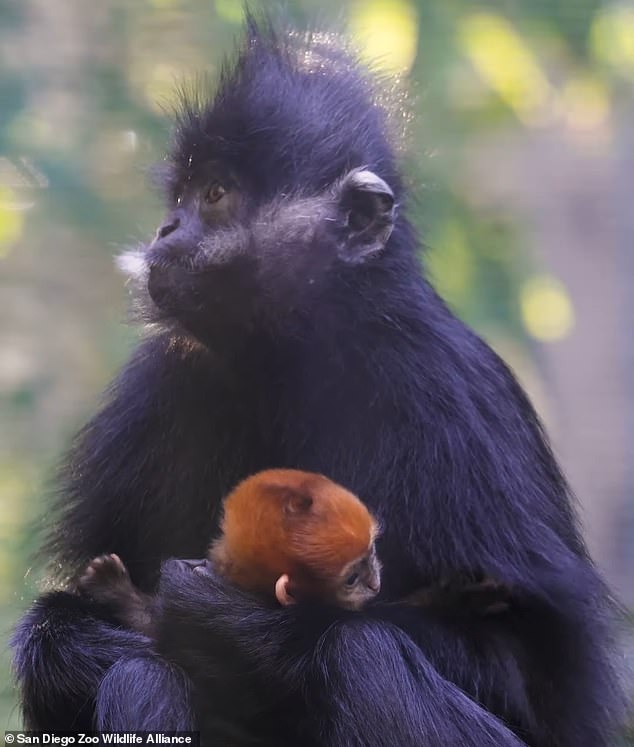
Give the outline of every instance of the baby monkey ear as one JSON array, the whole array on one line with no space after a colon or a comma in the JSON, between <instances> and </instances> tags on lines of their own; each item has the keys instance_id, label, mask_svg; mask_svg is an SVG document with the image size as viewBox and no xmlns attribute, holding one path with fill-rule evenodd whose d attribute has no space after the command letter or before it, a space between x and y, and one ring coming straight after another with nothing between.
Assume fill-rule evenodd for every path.
<instances>
[{"instance_id":1,"label":"baby monkey ear","mask_svg":"<svg viewBox=\"0 0 634 747\"><path fill-rule=\"evenodd\" d=\"M344 239L339 250L339 257L349 263L358 263L383 249L389 238L393 229L396 212L393 191L387 183L373 172L366 169L353 169L339 184L339 208L341 212L344 229Z\"/></svg>"},{"instance_id":2,"label":"baby monkey ear","mask_svg":"<svg viewBox=\"0 0 634 747\"><path fill-rule=\"evenodd\" d=\"M289 593L289 586L290 580L288 574L284 574L278 578L275 585L275 595L281 606L289 606L296 603L296 599Z\"/></svg>"},{"instance_id":3,"label":"baby monkey ear","mask_svg":"<svg viewBox=\"0 0 634 747\"><path fill-rule=\"evenodd\" d=\"M300 492L293 490L289 490L284 502L284 512L291 517L305 515L309 513L313 505L313 498L309 494Z\"/></svg>"}]
</instances>

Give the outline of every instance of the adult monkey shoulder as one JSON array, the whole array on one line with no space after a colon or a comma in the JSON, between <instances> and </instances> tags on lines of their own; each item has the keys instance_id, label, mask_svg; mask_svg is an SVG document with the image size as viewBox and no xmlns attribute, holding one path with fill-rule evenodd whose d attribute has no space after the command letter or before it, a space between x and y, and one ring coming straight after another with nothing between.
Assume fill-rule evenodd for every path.
<instances>
[{"instance_id":1,"label":"adult monkey shoulder","mask_svg":"<svg viewBox=\"0 0 634 747\"><path fill-rule=\"evenodd\" d=\"M126 259L136 273L140 301L159 332L147 338L116 382L105 406L84 431L71 458L54 546L71 575L100 553L117 552L140 588L152 589L163 557L200 557L214 528L213 510L229 488L244 476L275 465L324 473L365 499L382 524L383 599L392 601L434 580L464 573L494 578L514 592L509 611L467 625L412 608L378 606L376 615L306 620L300 610L257 610L219 584L214 594L168 566L162 580L168 615L192 629L190 664L217 660L219 641L230 641L256 697L267 681L304 693L313 706L298 725L314 742L332 745L516 745L600 747L609 743L618 702L607 637L608 597L578 534L568 492L533 410L511 373L490 349L449 312L419 271L416 237L405 215L406 200L373 80L334 41L275 30L250 20L245 44L208 105L185 104L177 125L166 181L169 209L153 243ZM27 719L32 727L68 727L92 716L85 694L94 695L97 724L133 726L182 724L192 717L183 678L131 633L113 628L99 608L60 593L41 599L17 629L15 661ZM121 699L132 674L137 685L134 698Z\"/></svg>"}]
</instances>

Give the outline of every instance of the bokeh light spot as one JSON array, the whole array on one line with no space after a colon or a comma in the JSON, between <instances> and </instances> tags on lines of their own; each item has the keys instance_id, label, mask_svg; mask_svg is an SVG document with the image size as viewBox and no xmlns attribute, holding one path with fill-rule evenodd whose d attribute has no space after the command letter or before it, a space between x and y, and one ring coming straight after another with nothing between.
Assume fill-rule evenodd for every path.
<instances>
[{"instance_id":1,"label":"bokeh light spot","mask_svg":"<svg viewBox=\"0 0 634 747\"><path fill-rule=\"evenodd\" d=\"M156 111L163 114L165 108L171 105L176 105L178 98L177 82L183 78L180 70L173 66L165 63L160 63L151 68L144 82L143 88L145 97L149 105Z\"/></svg>"},{"instance_id":2,"label":"bokeh light spot","mask_svg":"<svg viewBox=\"0 0 634 747\"><path fill-rule=\"evenodd\" d=\"M634 74L634 7L630 4L615 4L599 11L593 22L590 35L591 47L596 58L600 61L616 68L621 72L627 74Z\"/></svg>"},{"instance_id":3,"label":"bokeh light spot","mask_svg":"<svg viewBox=\"0 0 634 747\"><path fill-rule=\"evenodd\" d=\"M57 133L57 140L55 129L50 122L47 122L45 118L29 111L24 111L19 114L10 121L7 126L5 131L7 137L16 148L28 147L32 149L37 147L44 148L54 148L58 146L59 140L59 136Z\"/></svg>"},{"instance_id":4,"label":"bokeh light spot","mask_svg":"<svg viewBox=\"0 0 634 747\"><path fill-rule=\"evenodd\" d=\"M598 78L588 75L575 77L568 82L562 92L562 98L563 108L566 120L573 129L580 130L592 130L607 122L610 114L610 102L606 86Z\"/></svg>"},{"instance_id":5,"label":"bokeh light spot","mask_svg":"<svg viewBox=\"0 0 634 747\"><path fill-rule=\"evenodd\" d=\"M22 234L24 222L23 212L16 208L15 204L17 199L15 193L9 187L0 187L0 258L7 255L12 246Z\"/></svg>"},{"instance_id":6,"label":"bokeh light spot","mask_svg":"<svg viewBox=\"0 0 634 747\"><path fill-rule=\"evenodd\" d=\"M574 325L574 310L572 302L566 289L560 281L549 275L541 275L532 278L525 282L520 290L520 308L522 321L528 333L536 339L546 342L551 342L564 338L572 329Z\"/></svg>"},{"instance_id":7,"label":"bokeh light spot","mask_svg":"<svg viewBox=\"0 0 634 747\"><path fill-rule=\"evenodd\" d=\"M551 98L550 86L533 53L508 20L492 13L478 12L466 17L459 26L458 36L463 49L482 78L515 113L518 118L527 125L541 124L548 117Z\"/></svg>"},{"instance_id":8,"label":"bokeh light spot","mask_svg":"<svg viewBox=\"0 0 634 747\"><path fill-rule=\"evenodd\" d=\"M443 228L441 233L432 239L432 249L426 256L426 266L437 290L449 303L456 304L463 300L468 295L470 286L473 280L474 270L474 262L472 254L468 247L467 238L461 225L454 221L449 221Z\"/></svg>"},{"instance_id":9,"label":"bokeh light spot","mask_svg":"<svg viewBox=\"0 0 634 747\"><path fill-rule=\"evenodd\" d=\"M239 24L244 20L244 14L245 4L240 0L215 0L215 8L219 17L228 22Z\"/></svg>"},{"instance_id":10,"label":"bokeh light spot","mask_svg":"<svg viewBox=\"0 0 634 747\"><path fill-rule=\"evenodd\" d=\"M411 68L416 56L418 40L418 17L412 4L403 0L362 0L353 4L349 12L349 31L359 46L363 59L379 68L392 72L406 72Z\"/></svg>"}]
</instances>

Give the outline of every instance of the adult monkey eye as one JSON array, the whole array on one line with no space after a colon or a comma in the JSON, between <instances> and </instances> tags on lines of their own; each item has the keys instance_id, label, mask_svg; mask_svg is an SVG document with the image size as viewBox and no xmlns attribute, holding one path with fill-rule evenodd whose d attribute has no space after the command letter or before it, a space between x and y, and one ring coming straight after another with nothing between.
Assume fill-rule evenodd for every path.
<instances>
[{"instance_id":1,"label":"adult monkey eye","mask_svg":"<svg viewBox=\"0 0 634 747\"><path fill-rule=\"evenodd\" d=\"M208 188L205 194L204 199L207 204L214 204L220 201L227 193L227 189L218 181L214 181Z\"/></svg>"}]
</instances>

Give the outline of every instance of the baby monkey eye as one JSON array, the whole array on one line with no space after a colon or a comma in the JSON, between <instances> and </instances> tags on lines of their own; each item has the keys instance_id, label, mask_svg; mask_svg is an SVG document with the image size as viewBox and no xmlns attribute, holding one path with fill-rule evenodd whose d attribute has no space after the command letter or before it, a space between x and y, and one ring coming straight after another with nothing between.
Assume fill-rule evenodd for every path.
<instances>
[{"instance_id":1,"label":"baby monkey eye","mask_svg":"<svg viewBox=\"0 0 634 747\"><path fill-rule=\"evenodd\" d=\"M227 194L227 189L218 181L213 181L207 189L204 196L205 202L209 204L213 204L218 202Z\"/></svg>"},{"instance_id":2,"label":"baby monkey eye","mask_svg":"<svg viewBox=\"0 0 634 747\"><path fill-rule=\"evenodd\" d=\"M352 586L358 581L359 575L359 574L355 572L350 575L345 581L346 586Z\"/></svg>"}]
</instances>

